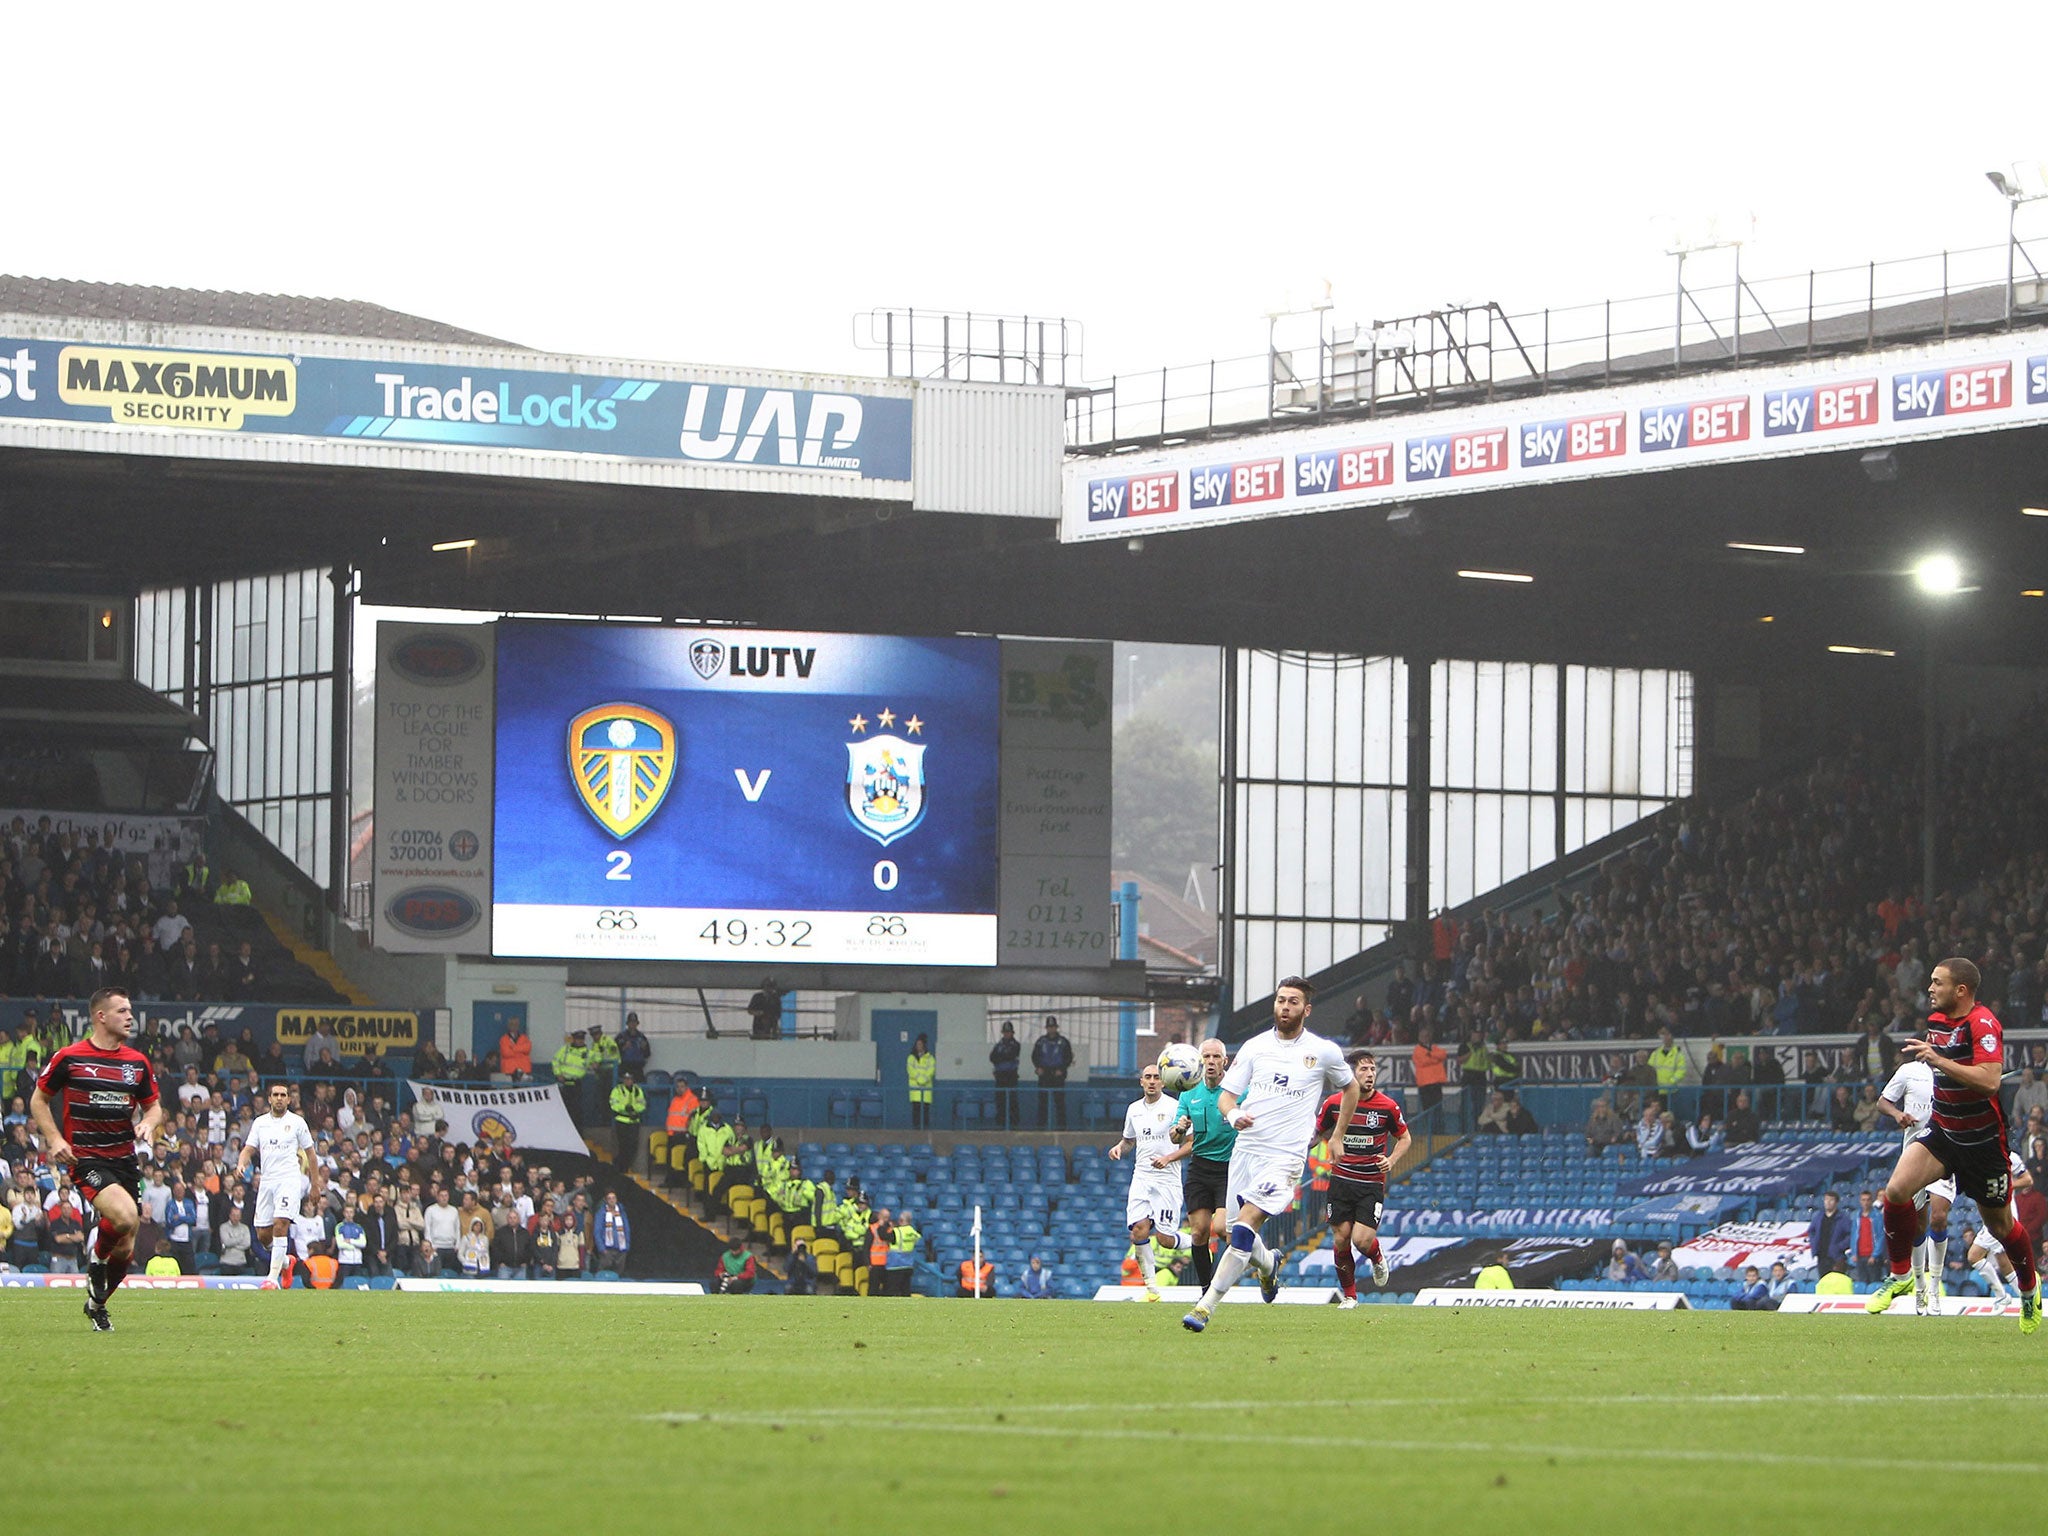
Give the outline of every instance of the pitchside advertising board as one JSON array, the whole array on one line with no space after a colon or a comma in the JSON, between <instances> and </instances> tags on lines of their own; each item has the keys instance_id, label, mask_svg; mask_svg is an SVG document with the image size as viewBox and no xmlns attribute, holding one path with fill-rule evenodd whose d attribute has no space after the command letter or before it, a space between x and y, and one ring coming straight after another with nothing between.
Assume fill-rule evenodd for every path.
<instances>
[{"instance_id":1,"label":"pitchside advertising board","mask_svg":"<svg viewBox=\"0 0 2048 1536\"><path fill-rule=\"evenodd\" d=\"M1705 379L1682 379L1299 430L1155 453L1069 461L1064 472L1062 539L1112 538L1350 507L1393 504L1471 491L1818 452L2029 425L2048 420L2048 347L2038 337L2029 344L1960 342L1868 353L1792 368L1751 369Z\"/></svg>"},{"instance_id":2,"label":"pitchside advertising board","mask_svg":"<svg viewBox=\"0 0 2048 1536\"><path fill-rule=\"evenodd\" d=\"M1098 644L508 621L474 628L386 623L379 630L375 913L380 947L527 958L810 964L1107 966L1112 957L1108 879L1110 652Z\"/></svg>"},{"instance_id":3,"label":"pitchside advertising board","mask_svg":"<svg viewBox=\"0 0 2048 1536\"><path fill-rule=\"evenodd\" d=\"M515 449L555 458L597 456L786 472L793 477L907 483L911 480L911 398L858 391L850 381L796 378L781 383L654 370L615 374L536 370L529 366L171 349L0 336L0 419L52 421L124 428L345 440L426 449Z\"/></svg>"}]
</instances>

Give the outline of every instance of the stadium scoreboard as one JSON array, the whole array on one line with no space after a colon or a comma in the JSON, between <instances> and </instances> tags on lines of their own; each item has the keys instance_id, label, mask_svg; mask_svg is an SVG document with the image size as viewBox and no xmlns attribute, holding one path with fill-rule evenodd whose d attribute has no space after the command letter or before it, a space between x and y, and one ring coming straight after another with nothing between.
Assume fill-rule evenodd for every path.
<instances>
[{"instance_id":1,"label":"stadium scoreboard","mask_svg":"<svg viewBox=\"0 0 2048 1536\"><path fill-rule=\"evenodd\" d=\"M380 947L529 959L687 961L753 965L1104 966L1110 963L1108 867L1110 652L1103 644L509 620L488 626L379 625L375 920Z\"/></svg>"}]
</instances>

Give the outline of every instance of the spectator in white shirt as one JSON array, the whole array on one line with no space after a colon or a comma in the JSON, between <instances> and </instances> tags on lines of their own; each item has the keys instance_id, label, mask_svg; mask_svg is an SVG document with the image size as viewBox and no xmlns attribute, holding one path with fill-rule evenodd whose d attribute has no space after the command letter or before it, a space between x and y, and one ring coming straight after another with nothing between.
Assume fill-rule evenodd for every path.
<instances>
[{"instance_id":1,"label":"spectator in white shirt","mask_svg":"<svg viewBox=\"0 0 2048 1536\"><path fill-rule=\"evenodd\" d=\"M152 932L161 951L168 953L177 948L191 928L191 922L179 912L177 902L173 899L167 905L164 915L159 918L153 926Z\"/></svg>"}]
</instances>

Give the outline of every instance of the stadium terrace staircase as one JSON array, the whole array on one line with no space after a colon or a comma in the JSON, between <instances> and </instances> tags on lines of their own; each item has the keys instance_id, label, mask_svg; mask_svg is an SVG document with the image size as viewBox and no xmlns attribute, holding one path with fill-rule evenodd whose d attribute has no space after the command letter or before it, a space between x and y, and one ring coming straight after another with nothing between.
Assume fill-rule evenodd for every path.
<instances>
[{"instance_id":1,"label":"stadium terrace staircase","mask_svg":"<svg viewBox=\"0 0 2048 1536\"><path fill-rule=\"evenodd\" d=\"M330 953L314 946L298 935L266 908L256 907L257 911L269 932L294 959L350 1004L359 1008L376 1007L378 1001L354 982L343 972Z\"/></svg>"}]
</instances>

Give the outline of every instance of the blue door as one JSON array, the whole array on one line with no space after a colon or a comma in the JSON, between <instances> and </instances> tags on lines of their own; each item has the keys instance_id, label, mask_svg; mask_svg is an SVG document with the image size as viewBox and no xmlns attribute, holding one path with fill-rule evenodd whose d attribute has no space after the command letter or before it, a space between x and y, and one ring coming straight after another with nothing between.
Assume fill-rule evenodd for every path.
<instances>
[{"instance_id":1,"label":"blue door","mask_svg":"<svg viewBox=\"0 0 2048 1536\"><path fill-rule=\"evenodd\" d=\"M523 1032L528 1029L528 1002L472 1001L472 1039L470 1051L472 1060L481 1061L486 1054L497 1049L499 1038L515 1020Z\"/></svg>"},{"instance_id":2,"label":"blue door","mask_svg":"<svg viewBox=\"0 0 2048 1536\"><path fill-rule=\"evenodd\" d=\"M919 1035L925 1036L931 1048L937 1052L936 1010L877 1010L871 1014L871 1036L875 1044L878 1069L888 1121L891 1126L908 1126L910 1122L906 1066L913 1044Z\"/></svg>"}]
</instances>

